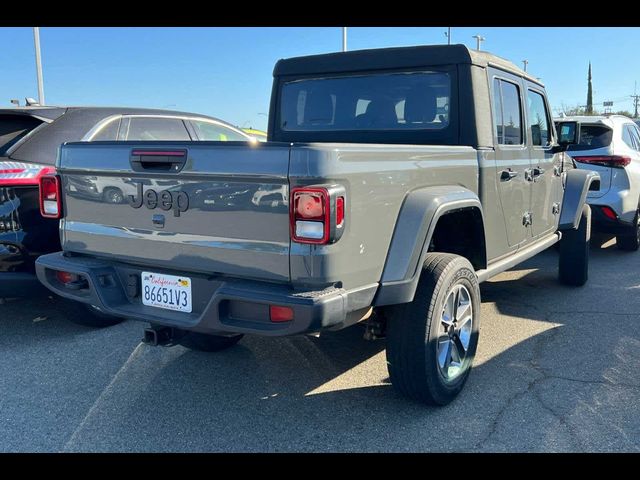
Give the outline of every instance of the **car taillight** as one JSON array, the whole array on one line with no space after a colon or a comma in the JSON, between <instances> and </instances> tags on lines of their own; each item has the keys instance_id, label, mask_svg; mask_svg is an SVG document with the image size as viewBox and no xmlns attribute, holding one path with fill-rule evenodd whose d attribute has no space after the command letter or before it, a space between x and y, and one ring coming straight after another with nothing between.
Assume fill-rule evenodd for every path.
<instances>
[{"instance_id":1,"label":"car taillight","mask_svg":"<svg viewBox=\"0 0 640 480\"><path fill-rule=\"evenodd\" d=\"M600 155L596 156L576 156L572 158L577 162L608 167L612 167L621 168L626 166L631 163L631 158L627 156L609 155Z\"/></svg>"},{"instance_id":2,"label":"car taillight","mask_svg":"<svg viewBox=\"0 0 640 480\"><path fill-rule=\"evenodd\" d=\"M56 271L56 277L61 283L66 284L74 282L78 280L79 276L75 274L69 272L61 271Z\"/></svg>"},{"instance_id":3,"label":"car taillight","mask_svg":"<svg viewBox=\"0 0 640 480\"><path fill-rule=\"evenodd\" d=\"M326 244L336 242L341 237L345 221L345 195L343 187L332 185L325 187L310 187L294 188L291 193L290 215L291 231L292 240L299 243L318 244Z\"/></svg>"},{"instance_id":4,"label":"car taillight","mask_svg":"<svg viewBox=\"0 0 640 480\"><path fill-rule=\"evenodd\" d=\"M55 168L50 166L22 162L4 161L0 163L0 186L26 186L31 185L35 186L39 184L40 178L45 175L55 174Z\"/></svg>"},{"instance_id":5,"label":"car taillight","mask_svg":"<svg viewBox=\"0 0 640 480\"><path fill-rule=\"evenodd\" d=\"M60 178L54 174L40 177L40 211L42 216L48 218L61 218L62 211L61 204L61 195Z\"/></svg>"},{"instance_id":6,"label":"car taillight","mask_svg":"<svg viewBox=\"0 0 640 480\"><path fill-rule=\"evenodd\" d=\"M337 227L341 228L344 222L344 197L338 197L336 200L336 223Z\"/></svg>"},{"instance_id":7,"label":"car taillight","mask_svg":"<svg viewBox=\"0 0 640 480\"><path fill-rule=\"evenodd\" d=\"M294 317L294 313L291 307L271 305L270 308L270 320L275 323L292 321Z\"/></svg>"},{"instance_id":8,"label":"car taillight","mask_svg":"<svg viewBox=\"0 0 640 480\"><path fill-rule=\"evenodd\" d=\"M610 207L606 206L602 206L601 209L605 216L612 220L617 220L617 214Z\"/></svg>"}]
</instances>

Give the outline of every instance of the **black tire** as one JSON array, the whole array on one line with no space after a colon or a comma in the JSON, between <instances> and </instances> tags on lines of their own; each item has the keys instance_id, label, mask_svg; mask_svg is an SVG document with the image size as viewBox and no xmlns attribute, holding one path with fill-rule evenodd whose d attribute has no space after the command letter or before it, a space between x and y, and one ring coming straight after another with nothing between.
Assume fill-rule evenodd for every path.
<instances>
[{"instance_id":1,"label":"black tire","mask_svg":"<svg viewBox=\"0 0 640 480\"><path fill-rule=\"evenodd\" d=\"M409 398L432 405L445 405L451 402L460 392L466 382L471 369L477 346L480 314L480 292L476 275L472 266L467 259L453 254L429 253L424 264L414 300L410 303L396 305L387 309L387 362L391 382L400 393ZM440 352L438 339L443 338L448 341L446 332L440 337L440 333L444 326L445 302L456 289L460 290L460 285L466 289L472 316L471 326L466 336L468 343L465 356L461 363L457 376L448 379L442 370L437 356ZM452 350L448 350L444 357L451 359ZM456 347L456 352L463 347Z\"/></svg>"},{"instance_id":2,"label":"black tire","mask_svg":"<svg viewBox=\"0 0 640 480\"><path fill-rule=\"evenodd\" d=\"M124 318L109 315L102 312L95 306L84 304L79 308L78 303L69 301L67 304L66 318L73 323L84 326L96 328L103 328L116 325L124 321Z\"/></svg>"},{"instance_id":3,"label":"black tire","mask_svg":"<svg viewBox=\"0 0 640 480\"><path fill-rule=\"evenodd\" d=\"M639 212L637 211L633 221L634 223L632 226L628 227L624 233L621 233L616 236L616 242L617 246L620 250L627 251L637 251L640 247L640 219Z\"/></svg>"},{"instance_id":4,"label":"black tire","mask_svg":"<svg viewBox=\"0 0 640 480\"><path fill-rule=\"evenodd\" d=\"M226 337L228 336L222 336L205 334L186 331L177 341L177 343L187 348L198 351L209 352L215 352L227 349L237 344L244 335L242 334Z\"/></svg>"},{"instance_id":5,"label":"black tire","mask_svg":"<svg viewBox=\"0 0 640 480\"><path fill-rule=\"evenodd\" d=\"M559 255L559 281L565 285L576 286L583 286L588 280L589 251L590 247L591 227L591 210L589 205L585 204L582 211L578 228L577 230L567 230L562 232L562 238L560 242Z\"/></svg>"},{"instance_id":6,"label":"black tire","mask_svg":"<svg viewBox=\"0 0 640 480\"><path fill-rule=\"evenodd\" d=\"M105 189L103 193L103 198L105 202L115 204L120 204L124 202L125 198L123 192L119 189L114 187L110 187Z\"/></svg>"}]
</instances>

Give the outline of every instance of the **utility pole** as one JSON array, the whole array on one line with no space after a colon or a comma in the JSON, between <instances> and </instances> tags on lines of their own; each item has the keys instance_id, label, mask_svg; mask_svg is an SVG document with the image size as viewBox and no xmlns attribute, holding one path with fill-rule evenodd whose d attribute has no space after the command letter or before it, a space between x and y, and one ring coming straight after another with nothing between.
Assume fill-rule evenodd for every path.
<instances>
[{"instance_id":1,"label":"utility pole","mask_svg":"<svg viewBox=\"0 0 640 480\"><path fill-rule=\"evenodd\" d=\"M481 42L485 41L485 38L482 36L478 34L471 37L474 38L477 40L477 50L480 51L480 48Z\"/></svg>"},{"instance_id":2,"label":"utility pole","mask_svg":"<svg viewBox=\"0 0 640 480\"><path fill-rule=\"evenodd\" d=\"M342 27L342 51L345 52L347 51L347 27Z\"/></svg>"},{"instance_id":3,"label":"utility pole","mask_svg":"<svg viewBox=\"0 0 640 480\"><path fill-rule=\"evenodd\" d=\"M446 32L444 32L444 33L448 40L448 45L452 44L451 43L451 27L448 27Z\"/></svg>"},{"instance_id":4,"label":"utility pole","mask_svg":"<svg viewBox=\"0 0 640 480\"><path fill-rule=\"evenodd\" d=\"M41 58L40 44L39 27L33 27L34 39L36 62L37 77L38 93L38 101L40 105L44 105L45 103L42 69Z\"/></svg>"},{"instance_id":5,"label":"utility pole","mask_svg":"<svg viewBox=\"0 0 640 480\"><path fill-rule=\"evenodd\" d=\"M526 73L527 69L527 66L529 62L529 61L525 59L526 60L522 60L522 61L524 65L524 70Z\"/></svg>"},{"instance_id":6,"label":"utility pole","mask_svg":"<svg viewBox=\"0 0 640 480\"><path fill-rule=\"evenodd\" d=\"M587 100L587 104L585 110L585 114L588 115L592 115L593 113L593 102L592 81L591 64L589 61L588 76L588 85Z\"/></svg>"},{"instance_id":7,"label":"utility pole","mask_svg":"<svg viewBox=\"0 0 640 480\"><path fill-rule=\"evenodd\" d=\"M631 95L634 101L634 118L638 118L638 107L640 99L640 95L636 95L637 82L634 82L634 95Z\"/></svg>"}]
</instances>

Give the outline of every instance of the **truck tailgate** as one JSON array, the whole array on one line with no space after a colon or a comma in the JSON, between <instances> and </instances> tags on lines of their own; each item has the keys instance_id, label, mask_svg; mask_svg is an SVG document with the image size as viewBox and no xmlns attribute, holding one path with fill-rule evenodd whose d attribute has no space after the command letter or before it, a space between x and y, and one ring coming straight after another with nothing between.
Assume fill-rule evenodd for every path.
<instances>
[{"instance_id":1,"label":"truck tailgate","mask_svg":"<svg viewBox=\"0 0 640 480\"><path fill-rule=\"evenodd\" d=\"M58 166L62 179L64 219L61 224L63 249L70 252L90 254L153 267L206 274L218 274L284 282L289 281L288 144L250 144L242 142L92 142L66 144L61 149Z\"/></svg>"}]
</instances>

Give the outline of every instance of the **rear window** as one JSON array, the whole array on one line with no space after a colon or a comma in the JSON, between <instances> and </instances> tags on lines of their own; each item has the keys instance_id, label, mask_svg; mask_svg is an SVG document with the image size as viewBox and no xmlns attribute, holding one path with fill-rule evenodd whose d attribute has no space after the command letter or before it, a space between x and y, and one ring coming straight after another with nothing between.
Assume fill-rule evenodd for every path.
<instances>
[{"instance_id":1,"label":"rear window","mask_svg":"<svg viewBox=\"0 0 640 480\"><path fill-rule=\"evenodd\" d=\"M613 132L610 128L602 125L588 125L582 124L580 131L580 143L575 145L571 145L568 147L568 151L576 151L596 149L609 146L611 144Z\"/></svg>"},{"instance_id":2,"label":"rear window","mask_svg":"<svg viewBox=\"0 0 640 480\"><path fill-rule=\"evenodd\" d=\"M24 115L0 115L0 156L4 156L9 148L15 144L32 130L43 122L42 121L32 117Z\"/></svg>"},{"instance_id":3,"label":"rear window","mask_svg":"<svg viewBox=\"0 0 640 480\"><path fill-rule=\"evenodd\" d=\"M299 132L315 132L397 130L445 130L450 122L451 82L449 73L433 71L416 72L388 73L305 79L285 82L281 88L279 127L282 131Z\"/></svg>"}]
</instances>

